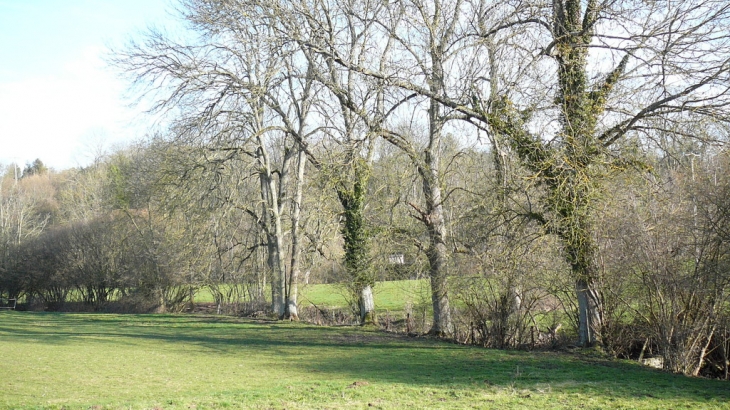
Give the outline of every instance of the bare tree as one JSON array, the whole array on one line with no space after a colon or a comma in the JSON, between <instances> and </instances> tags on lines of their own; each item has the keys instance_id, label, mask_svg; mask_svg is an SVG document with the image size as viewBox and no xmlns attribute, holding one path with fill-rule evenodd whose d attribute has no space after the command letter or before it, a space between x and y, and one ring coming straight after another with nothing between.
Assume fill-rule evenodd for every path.
<instances>
[{"instance_id":1,"label":"bare tree","mask_svg":"<svg viewBox=\"0 0 730 410\"><path fill-rule=\"evenodd\" d=\"M308 158L320 171L327 174L344 211L341 231L344 242L344 266L351 279L352 292L358 306L361 323L375 322L372 287L376 284L369 253L370 236L364 215L374 151L374 142L388 114L391 104L387 99L384 88L358 73L344 68L331 59L302 46L309 33L316 32L325 37L327 44L354 61L374 59L385 61L381 54L387 54L388 45L381 51L370 48L374 22L372 18L383 6L376 2L338 1L327 4L291 3L272 1L255 2L259 17L277 31L282 43L293 43L299 47L308 65L307 74L328 92L321 93L314 107L318 113L317 124L325 137L319 150L307 149ZM306 14L297 13L297 10L307 10Z\"/></svg>"},{"instance_id":2,"label":"bare tree","mask_svg":"<svg viewBox=\"0 0 730 410\"><path fill-rule=\"evenodd\" d=\"M9 298L19 298L24 291L23 280L17 270L17 264L21 262L19 253L21 245L30 240L36 238L45 230L51 219L55 189L48 175L30 175L20 180L17 168L0 177L0 261L0 296L4 295Z\"/></svg>"},{"instance_id":3,"label":"bare tree","mask_svg":"<svg viewBox=\"0 0 730 410\"><path fill-rule=\"evenodd\" d=\"M498 3L486 1L471 1L455 20L467 26L462 42L452 47L462 64L451 75L464 74L462 84L473 85L471 92L463 87L461 93L446 93L413 79L410 72L384 71L374 64L357 64L316 43L306 44L348 68L430 99L461 114L463 119L505 139L545 193L540 206L527 213L561 240L566 261L571 266L578 306L580 345L590 345L600 340L601 316L601 294L594 286L596 247L591 235L593 209L603 177L630 164L637 144L651 142L649 130L665 127L667 123L691 122L703 117L727 119L728 93L726 82L729 68L730 47L725 29L730 8L724 1L698 0L681 3L559 0L548 4L540 2ZM489 87L490 71L495 65L483 60L481 52L487 41L502 53L500 83L497 92ZM389 5L389 10L401 8L401 3ZM417 39L415 28L407 39ZM398 65L396 53L390 68ZM439 1L425 3L436 8ZM506 35L511 41L500 42Z\"/></svg>"},{"instance_id":4,"label":"bare tree","mask_svg":"<svg viewBox=\"0 0 730 410\"><path fill-rule=\"evenodd\" d=\"M443 111L443 105L434 99L426 102L427 122L418 124L426 126L428 141L423 152L412 138L419 132L412 132L402 126L408 116L412 119L418 116L408 110L419 109L412 88L406 94L391 86L400 84L396 79L404 77L418 82L414 88L432 94L445 95L454 78L448 74L447 64L455 64L459 28L463 2L459 1L447 3L401 2L397 3L332 1L328 2L303 2L292 3L268 2L271 17L280 19L283 37L299 44L306 53L325 59L331 67L337 66L374 79L382 91L373 115L363 111L363 107L352 105L352 98L342 91L347 90L335 83L324 81L328 88L344 103L364 120L370 133L379 135L406 152L419 170L425 202L425 207L413 207L429 233L429 244L427 253L431 267L434 314L433 334L449 334L452 329L448 299L448 260L442 191L440 183L441 141L445 123L453 117ZM357 34L357 50L364 50L355 54L343 39ZM305 30L286 21L300 21L307 24Z\"/></svg>"},{"instance_id":5,"label":"bare tree","mask_svg":"<svg viewBox=\"0 0 730 410\"><path fill-rule=\"evenodd\" d=\"M150 112L167 115L173 140L176 144L199 148L197 164L212 171L242 164L258 177L260 190L259 207L246 207L246 212L257 221L265 235L268 251L268 266L272 273L272 309L278 316L291 315L296 318L296 293L288 290L295 289L296 273L287 280L286 214L290 212L295 231L298 224L301 195L299 186L303 183L304 162L299 147L305 136L308 91L305 78L303 82L286 67L293 61L290 50L270 35L271 28L250 19L242 5L203 1L187 1L182 3L185 17L193 31L200 34L199 41L177 42L159 32L151 31L143 44L132 44L112 57L112 63L124 70L143 91L143 97L152 100ZM294 201L300 201L291 206L290 177L294 160L298 164L295 173ZM291 252L293 272L298 271L299 250Z\"/></svg>"}]
</instances>

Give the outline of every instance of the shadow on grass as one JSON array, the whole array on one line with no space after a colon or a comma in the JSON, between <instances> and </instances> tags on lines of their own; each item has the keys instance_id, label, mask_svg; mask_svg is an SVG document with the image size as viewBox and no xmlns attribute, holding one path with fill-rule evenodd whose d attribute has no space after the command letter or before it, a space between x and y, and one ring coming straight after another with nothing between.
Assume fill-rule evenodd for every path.
<instances>
[{"instance_id":1,"label":"shadow on grass","mask_svg":"<svg viewBox=\"0 0 730 410\"><path fill-rule=\"evenodd\" d=\"M288 323L260 322L227 318L163 315L128 315L11 313L0 315L0 348L5 341L59 345L76 343L81 339L86 347L94 343L122 345L143 345L151 349L172 350L185 348L189 354L191 345L200 354L232 355L237 357L260 354L271 358L271 366L296 369L311 375L312 380L325 380L334 376L356 380L463 389L504 388L527 389L549 386L552 391L617 398L681 399L698 403L730 401L730 385L726 382L683 377L642 367L632 363L588 358L579 354L544 352L535 353L491 350L462 346L425 338L416 339L347 327L317 327Z\"/></svg>"}]
</instances>

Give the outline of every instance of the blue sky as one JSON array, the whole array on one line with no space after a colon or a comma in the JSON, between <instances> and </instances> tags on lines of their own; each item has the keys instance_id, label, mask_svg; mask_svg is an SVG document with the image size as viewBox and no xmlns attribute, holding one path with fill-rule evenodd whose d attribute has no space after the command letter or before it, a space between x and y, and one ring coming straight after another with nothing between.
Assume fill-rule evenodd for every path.
<instances>
[{"instance_id":1,"label":"blue sky","mask_svg":"<svg viewBox=\"0 0 730 410\"><path fill-rule=\"evenodd\" d=\"M147 126L147 117L136 112L123 97L126 85L103 61L103 55L108 52L108 46L120 46L131 37L138 36L149 25L171 27L176 23L171 16L171 0L0 0L0 165L7 165L13 162L23 165L37 158L57 170L86 165L99 153L143 136Z\"/></svg>"}]
</instances>

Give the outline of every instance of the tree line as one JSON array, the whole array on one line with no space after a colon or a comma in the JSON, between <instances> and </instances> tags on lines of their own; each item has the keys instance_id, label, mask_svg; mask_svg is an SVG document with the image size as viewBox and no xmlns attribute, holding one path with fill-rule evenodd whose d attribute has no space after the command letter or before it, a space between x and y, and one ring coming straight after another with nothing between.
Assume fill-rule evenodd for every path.
<instances>
[{"instance_id":1,"label":"tree line","mask_svg":"<svg viewBox=\"0 0 730 410\"><path fill-rule=\"evenodd\" d=\"M373 293L377 280L424 275L431 285L431 334L502 348L532 345L562 326L582 346L601 345L619 357L656 348L671 371L728 377L729 321L727 250L727 137L730 67L729 5L717 0L669 2L574 0L538 1L440 0L376 1L330 0L181 0L178 9L188 31L175 34L156 29L110 53L109 62L128 78L141 106L157 117L161 127L141 146L120 152L90 167L59 174L54 212L43 211L21 187L42 175L3 182L3 202L15 220L3 226L3 293L38 297L50 303L75 290L91 305L103 306L110 296L153 301L157 307L178 306L205 285L220 299L265 303L276 317L299 319L298 288L304 276L346 283L361 323L377 322ZM43 254L49 268L22 265L38 258ZM49 292L56 274L66 285ZM25 200L33 217L18 216ZM108 231L108 244L94 233Z\"/></svg>"}]
</instances>

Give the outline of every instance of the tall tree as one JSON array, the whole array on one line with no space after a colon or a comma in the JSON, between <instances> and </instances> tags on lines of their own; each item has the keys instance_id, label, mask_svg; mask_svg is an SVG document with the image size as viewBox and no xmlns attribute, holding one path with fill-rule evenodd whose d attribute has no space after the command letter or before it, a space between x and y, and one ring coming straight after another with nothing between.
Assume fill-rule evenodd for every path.
<instances>
[{"instance_id":1,"label":"tall tree","mask_svg":"<svg viewBox=\"0 0 730 410\"><path fill-rule=\"evenodd\" d=\"M381 56L389 51L388 38L382 50L370 48L375 23L372 17L384 6L378 2L336 1L327 4L303 1L294 3L262 0L252 3L261 6L256 9L261 19L276 28L283 43L297 44L308 64L308 75L327 91L320 94L315 105L318 115L317 121L325 138L321 141L325 149L318 152L307 150L311 162L329 176L343 210L342 235L344 242L344 263L360 313L361 323L374 323L374 304L372 288L376 283L369 252L370 235L364 215L374 151L374 140L391 107L384 94L385 90L380 84L369 81L359 73L344 68L331 59L302 45L311 33L319 33L327 44L347 59L357 62L371 59L387 61Z\"/></svg>"},{"instance_id":2,"label":"tall tree","mask_svg":"<svg viewBox=\"0 0 730 410\"><path fill-rule=\"evenodd\" d=\"M679 3L668 2L555 0L550 5L539 2L508 3L477 0L467 2L456 20L465 23L462 41L451 47L460 63L449 75L460 77L463 87L451 92L442 92L412 78L409 72L383 71L375 64L355 64L323 47L317 49L349 69L426 97L461 114L463 119L495 135L502 136L520 158L522 165L533 173L532 179L545 190L539 207L526 213L561 240L565 258L571 269L578 306L580 345L589 345L601 340L601 294L595 287L596 249L592 235L593 210L604 176L630 165L638 146L652 143L650 130L708 117L722 121L728 120L729 91L726 83L730 67L730 40L724 29L730 16L730 4L716 0L695 0ZM495 45L502 56L498 64L491 64L483 59L485 44ZM495 67L499 67L499 87L495 90L489 83ZM389 11L402 7L399 2L389 4ZM417 38L418 30L408 31L409 39ZM389 67L398 66L397 55ZM434 6L440 1L422 3Z\"/></svg>"},{"instance_id":3,"label":"tall tree","mask_svg":"<svg viewBox=\"0 0 730 410\"><path fill-rule=\"evenodd\" d=\"M0 296L5 295L10 298L18 298L23 291L22 281L17 270L12 266L20 262L19 256L20 245L40 235L46 228L52 216L53 201L56 189L49 176L34 175L17 180L17 168L13 164L13 169L0 177Z\"/></svg>"},{"instance_id":4,"label":"tall tree","mask_svg":"<svg viewBox=\"0 0 730 410\"><path fill-rule=\"evenodd\" d=\"M297 218L300 204L291 205L290 182L293 162L301 158L299 147L304 131L308 95L306 81L299 83L295 74L286 67L292 62L291 49L271 35L273 28L251 19L242 3L191 0L182 2L183 17L198 36L196 40L177 42L160 32L150 31L142 44L131 44L112 58L112 63L123 69L142 90L143 95L152 96L151 111L160 114L167 114L171 124L170 133L175 144L188 147L197 147L197 160L192 163L193 168L200 166L214 173L230 166L248 166L259 179L260 199L258 207L246 207L246 212L256 220L265 235L268 252L268 266L272 273L272 310L279 316L287 315L287 307L296 304L287 302L289 289L294 289L287 279L287 264L286 215ZM294 185L303 183L304 161L299 161ZM292 250L291 255L298 258L299 252ZM214 189L217 183L214 178L211 184ZM302 196L294 194L295 201Z\"/></svg>"},{"instance_id":5,"label":"tall tree","mask_svg":"<svg viewBox=\"0 0 730 410\"><path fill-rule=\"evenodd\" d=\"M697 1L675 7L663 2L647 4L637 3L563 0L554 2L546 19L535 19L535 25L551 36L544 48L555 87L554 104L549 111L554 118L555 132L546 135L533 132L526 106L505 92L489 102L488 114L484 119L494 131L506 135L525 166L532 171L545 190L542 211L532 215L562 241L565 258L571 269L578 304L579 344L589 345L599 342L602 325L602 295L595 283L598 274L593 211L606 176L629 165L633 160L631 140L649 129L659 127L666 121L691 121L698 116L711 115L727 119L728 87L719 85L729 74L730 50L727 36L712 34L718 25L727 24L730 8L727 4L711 1ZM710 47L716 50L712 53L702 52Z\"/></svg>"},{"instance_id":6,"label":"tall tree","mask_svg":"<svg viewBox=\"0 0 730 410\"><path fill-rule=\"evenodd\" d=\"M282 21L282 35L290 41L297 42L307 54L323 58L335 70L337 66L357 74L376 78L376 105L371 108L353 103L358 91L347 93L347 88L331 81L323 81L344 106L355 112L366 125L370 134L379 135L406 152L419 170L425 207L413 206L429 234L428 255L433 296L434 320L432 332L438 334L449 334L452 330L448 297L448 255L440 169L443 129L450 116L437 100L427 101L424 108L420 106L416 94L399 91L392 80L402 76L418 82L420 89L427 90L427 94L447 94L448 85L455 79L448 72L447 64L456 64L454 48L459 41L457 34L463 2L400 2L391 4L382 2L358 2L335 0L328 2L264 2L271 17ZM412 120L420 116L411 110L425 110L428 119L424 124L416 119L414 125L426 127L427 142L422 149L413 137L420 133L402 126L409 116ZM285 21L304 21L306 30L298 25L287 25Z\"/></svg>"},{"instance_id":7,"label":"tall tree","mask_svg":"<svg viewBox=\"0 0 730 410\"><path fill-rule=\"evenodd\" d=\"M363 325L376 323L373 289L375 285L375 273L372 265L371 248L371 230L367 225L365 215L374 151L375 137L374 128L384 119L384 89L379 84L369 83L358 73L344 69L330 58L324 58L308 49L302 48L311 66L314 78L328 90L334 102L334 106L324 101L321 106L323 119L329 130L328 134L338 154L330 157L326 166L332 173L332 182L343 211L341 231L344 242L344 267L349 277L352 294L358 305L360 321ZM344 1L333 3L328 10L327 18L315 20L311 14L306 20L312 30L322 31L332 46L337 47L341 54L354 62L379 56L366 47L372 34L372 20L360 18L376 14L381 5L365 2ZM328 114L324 111L332 108L334 112ZM389 49L389 44L385 44L384 53Z\"/></svg>"}]
</instances>

